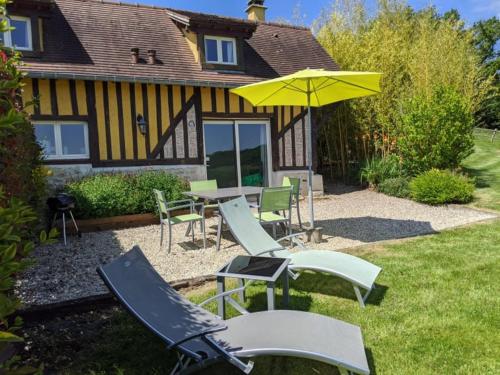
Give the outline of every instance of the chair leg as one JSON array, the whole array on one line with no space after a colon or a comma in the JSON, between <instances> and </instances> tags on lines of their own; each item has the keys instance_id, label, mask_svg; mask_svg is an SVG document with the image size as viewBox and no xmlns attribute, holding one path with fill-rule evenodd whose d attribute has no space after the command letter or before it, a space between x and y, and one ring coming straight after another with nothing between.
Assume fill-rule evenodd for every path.
<instances>
[{"instance_id":1,"label":"chair leg","mask_svg":"<svg viewBox=\"0 0 500 375\"><path fill-rule=\"evenodd\" d=\"M367 291L367 293L363 296L358 286L354 285L353 286L354 290L359 303L361 308L365 308L365 302L368 298L373 288Z\"/></svg>"},{"instance_id":2,"label":"chair leg","mask_svg":"<svg viewBox=\"0 0 500 375\"><path fill-rule=\"evenodd\" d=\"M169 224L169 236L168 253L172 252L171 251L171 247L172 237L172 225Z\"/></svg>"},{"instance_id":3,"label":"chair leg","mask_svg":"<svg viewBox=\"0 0 500 375\"><path fill-rule=\"evenodd\" d=\"M195 240L195 237L194 222L193 222L190 224L191 228L192 241L194 244Z\"/></svg>"},{"instance_id":4,"label":"chair leg","mask_svg":"<svg viewBox=\"0 0 500 375\"><path fill-rule=\"evenodd\" d=\"M216 250L219 251L220 249L221 236L222 232L223 219L222 215L219 214L219 219L217 233Z\"/></svg>"},{"instance_id":5,"label":"chair leg","mask_svg":"<svg viewBox=\"0 0 500 375\"><path fill-rule=\"evenodd\" d=\"M298 217L299 226L302 230L302 225L300 213L299 202L297 199L296 206L297 215Z\"/></svg>"},{"instance_id":6,"label":"chair leg","mask_svg":"<svg viewBox=\"0 0 500 375\"><path fill-rule=\"evenodd\" d=\"M276 224L274 223L272 224L273 238L276 239Z\"/></svg>"},{"instance_id":7,"label":"chair leg","mask_svg":"<svg viewBox=\"0 0 500 375\"><path fill-rule=\"evenodd\" d=\"M206 249L206 240L205 223L205 218L203 217L201 221L201 227L203 238L203 248Z\"/></svg>"},{"instance_id":8,"label":"chair leg","mask_svg":"<svg viewBox=\"0 0 500 375\"><path fill-rule=\"evenodd\" d=\"M163 237L164 231L163 224L164 226L163 222L160 222L160 248L162 247L163 241Z\"/></svg>"}]
</instances>

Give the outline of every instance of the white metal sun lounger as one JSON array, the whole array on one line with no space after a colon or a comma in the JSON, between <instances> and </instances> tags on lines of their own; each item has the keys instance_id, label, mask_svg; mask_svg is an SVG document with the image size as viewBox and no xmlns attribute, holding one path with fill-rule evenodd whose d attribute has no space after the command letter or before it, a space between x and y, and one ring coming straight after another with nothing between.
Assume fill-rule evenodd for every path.
<instances>
[{"instance_id":1,"label":"white metal sun lounger","mask_svg":"<svg viewBox=\"0 0 500 375\"><path fill-rule=\"evenodd\" d=\"M380 272L381 268L360 258L345 253L326 250L316 250L308 249L296 238L303 233L294 234L275 240L266 232L254 217L245 198L241 197L230 201L219 204L219 210L234 237L248 253L254 256L270 256L288 258L292 259L288 269L295 270L310 270L326 273L340 277L352 283L357 298L361 307L365 307L365 302L374 286L375 280ZM292 252L278 242L283 240L289 240L299 245L302 251ZM364 296L359 288L367 290ZM294 278L299 276L294 274Z\"/></svg>"},{"instance_id":2,"label":"white metal sun lounger","mask_svg":"<svg viewBox=\"0 0 500 375\"><path fill-rule=\"evenodd\" d=\"M224 361L231 363L245 373L251 373L253 362L243 362L244 358L275 355L305 358L319 361L338 367L341 373L370 374L360 328L357 326L317 314L297 311L279 310L245 314L225 321L185 299L164 281L147 260L139 248L135 246L132 250L106 265L99 267L98 271L103 280L128 311L166 343L168 349L176 350L178 354L178 362L171 374L186 374L195 372L217 362ZM213 299L228 296L236 291L228 291L209 299L201 304Z\"/></svg>"}]
</instances>

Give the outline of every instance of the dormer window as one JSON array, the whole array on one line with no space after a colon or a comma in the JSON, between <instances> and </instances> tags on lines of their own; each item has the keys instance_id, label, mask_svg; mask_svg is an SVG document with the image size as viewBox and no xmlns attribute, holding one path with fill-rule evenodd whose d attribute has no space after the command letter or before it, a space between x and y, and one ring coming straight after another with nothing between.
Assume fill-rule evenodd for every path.
<instances>
[{"instance_id":1,"label":"dormer window","mask_svg":"<svg viewBox=\"0 0 500 375\"><path fill-rule=\"evenodd\" d=\"M12 47L18 50L25 51L29 51L33 50L32 44L31 23L30 18L26 17L14 16L10 16L7 20L8 26L15 28L8 31L0 34L0 43L2 43L8 47Z\"/></svg>"},{"instance_id":2,"label":"dormer window","mask_svg":"<svg viewBox=\"0 0 500 375\"><path fill-rule=\"evenodd\" d=\"M235 38L231 38L215 36L205 36L205 54L207 63L220 64L237 65L236 42Z\"/></svg>"}]
</instances>

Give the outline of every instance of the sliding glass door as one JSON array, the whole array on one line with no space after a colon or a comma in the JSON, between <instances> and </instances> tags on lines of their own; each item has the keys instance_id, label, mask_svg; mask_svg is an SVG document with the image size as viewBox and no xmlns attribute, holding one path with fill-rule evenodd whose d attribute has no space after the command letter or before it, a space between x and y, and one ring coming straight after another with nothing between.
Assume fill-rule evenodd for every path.
<instances>
[{"instance_id":1,"label":"sliding glass door","mask_svg":"<svg viewBox=\"0 0 500 375\"><path fill-rule=\"evenodd\" d=\"M219 187L244 186L269 186L270 160L269 123L254 120L250 121L204 121L205 159L208 179L216 179Z\"/></svg>"}]
</instances>

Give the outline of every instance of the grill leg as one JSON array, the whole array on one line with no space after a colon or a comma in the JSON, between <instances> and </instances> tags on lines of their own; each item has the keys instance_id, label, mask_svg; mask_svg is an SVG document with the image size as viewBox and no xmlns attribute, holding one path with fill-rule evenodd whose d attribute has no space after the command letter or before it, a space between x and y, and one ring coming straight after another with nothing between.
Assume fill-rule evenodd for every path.
<instances>
[{"instance_id":1,"label":"grill leg","mask_svg":"<svg viewBox=\"0 0 500 375\"><path fill-rule=\"evenodd\" d=\"M81 237L81 235L75 219L73 213L72 215L72 211L70 209L69 213L75 228L77 233L78 237Z\"/></svg>"},{"instance_id":2,"label":"grill leg","mask_svg":"<svg viewBox=\"0 0 500 375\"><path fill-rule=\"evenodd\" d=\"M63 211L62 215L63 227L63 235L64 243L65 247L67 245L66 228L66 221L65 214Z\"/></svg>"}]
</instances>

